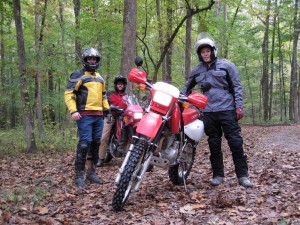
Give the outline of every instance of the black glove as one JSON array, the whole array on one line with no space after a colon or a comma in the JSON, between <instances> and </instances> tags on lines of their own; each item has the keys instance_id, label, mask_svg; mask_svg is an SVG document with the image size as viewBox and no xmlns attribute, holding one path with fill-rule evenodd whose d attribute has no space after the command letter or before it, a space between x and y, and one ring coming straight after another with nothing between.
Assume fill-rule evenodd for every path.
<instances>
[{"instance_id":1,"label":"black glove","mask_svg":"<svg viewBox=\"0 0 300 225\"><path fill-rule=\"evenodd\" d=\"M204 93L210 90L211 88L211 84L208 82L204 82L200 84L200 90Z\"/></svg>"},{"instance_id":2,"label":"black glove","mask_svg":"<svg viewBox=\"0 0 300 225\"><path fill-rule=\"evenodd\" d=\"M115 120L114 116L110 113L108 113L107 116L107 122L110 124L115 122Z\"/></svg>"}]
</instances>

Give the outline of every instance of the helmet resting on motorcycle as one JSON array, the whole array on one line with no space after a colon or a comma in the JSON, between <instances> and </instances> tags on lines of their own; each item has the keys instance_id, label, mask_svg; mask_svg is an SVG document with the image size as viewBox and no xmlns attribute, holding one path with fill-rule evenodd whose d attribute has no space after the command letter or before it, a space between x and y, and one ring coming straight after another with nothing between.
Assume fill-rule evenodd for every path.
<instances>
[{"instance_id":1,"label":"helmet resting on motorcycle","mask_svg":"<svg viewBox=\"0 0 300 225\"><path fill-rule=\"evenodd\" d=\"M86 71L93 72L95 72L98 67L100 66L101 62L101 56L98 50L92 47L84 49L82 56L82 62L84 67ZM96 62L94 63L90 63L86 60L91 57L92 58L96 58Z\"/></svg>"},{"instance_id":2,"label":"helmet resting on motorcycle","mask_svg":"<svg viewBox=\"0 0 300 225\"><path fill-rule=\"evenodd\" d=\"M205 47L207 47L211 48L211 60L214 61L217 55L217 51L214 40L208 33L204 32L203 32L198 36L198 40L196 42L195 46L196 52L200 61L203 62L203 59L201 55L201 49Z\"/></svg>"},{"instance_id":3,"label":"helmet resting on motorcycle","mask_svg":"<svg viewBox=\"0 0 300 225\"><path fill-rule=\"evenodd\" d=\"M122 75L117 75L116 77L115 75L114 82L114 88L116 92L119 92L124 93L126 89L127 81L126 77L125 77ZM122 82L124 85L123 89L121 90L118 89L117 84L118 82Z\"/></svg>"}]
</instances>

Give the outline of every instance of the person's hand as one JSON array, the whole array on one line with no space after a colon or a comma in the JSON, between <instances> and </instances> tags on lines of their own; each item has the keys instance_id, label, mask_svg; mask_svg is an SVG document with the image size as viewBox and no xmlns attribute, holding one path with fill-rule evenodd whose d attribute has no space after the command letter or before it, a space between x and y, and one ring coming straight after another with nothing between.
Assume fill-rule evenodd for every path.
<instances>
[{"instance_id":1,"label":"person's hand","mask_svg":"<svg viewBox=\"0 0 300 225\"><path fill-rule=\"evenodd\" d=\"M239 120L243 118L244 114L244 112L242 108L236 108L236 119Z\"/></svg>"},{"instance_id":2,"label":"person's hand","mask_svg":"<svg viewBox=\"0 0 300 225\"><path fill-rule=\"evenodd\" d=\"M76 112L71 115L72 120L76 121L79 120L80 120L81 116L79 112Z\"/></svg>"},{"instance_id":3,"label":"person's hand","mask_svg":"<svg viewBox=\"0 0 300 225\"><path fill-rule=\"evenodd\" d=\"M107 122L110 123L114 123L115 121L114 116L110 113L108 113L107 116Z\"/></svg>"}]
</instances>

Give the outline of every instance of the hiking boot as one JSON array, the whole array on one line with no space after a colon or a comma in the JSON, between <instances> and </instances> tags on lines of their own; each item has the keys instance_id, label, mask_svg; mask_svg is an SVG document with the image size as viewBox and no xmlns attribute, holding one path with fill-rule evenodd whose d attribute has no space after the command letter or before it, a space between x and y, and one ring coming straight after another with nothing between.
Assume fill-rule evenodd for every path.
<instances>
[{"instance_id":1,"label":"hiking boot","mask_svg":"<svg viewBox=\"0 0 300 225\"><path fill-rule=\"evenodd\" d=\"M242 177L238 179L239 184L244 187L247 188L249 188L253 186L251 182L248 177Z\"/></svg>"},{"instance_id":2,"label":"hiking boot","mask_svg":"<svg viewBox=\"0 0 300 225\"><path fill-rule=\"evenodd\" d=\"M102 180L97 176L94 170L88 170L87 172L86 179L90 180L92 183L101 184L103 184Z\"/></svg>"},{"instance_id":3,"label":"hiking boot","mask_svg":"<svg viewBox=\"0 0 300 225\"><path fill-rule=\"evenodd\" d=\"M213 179L211 181L211 185L216 186L220 185L223 181L224 178L219 176L215 176L217 177L213 177Z\"/></svg>"},{"instance_id":4,"label":"hiking boot","mask_svg":"<svg viewBox=\"0 0 300 225\"><path fill-rule=\"evenodd\" d=\"M76 177L75 179L75 183L78 188L80 188L84 189L88 187L86 183L85 182L84 178L82 177Z\"/></svg>"},{"instance_id":5,"label":"hiking boot","mask_svg":"<svg viewBox=\"0 0 300 225\"><path fill-rule=\"evenodd\" d=\"M99 159L96 165L96 167L104 167L104 159Z\"/></svg>"}]
</instances>

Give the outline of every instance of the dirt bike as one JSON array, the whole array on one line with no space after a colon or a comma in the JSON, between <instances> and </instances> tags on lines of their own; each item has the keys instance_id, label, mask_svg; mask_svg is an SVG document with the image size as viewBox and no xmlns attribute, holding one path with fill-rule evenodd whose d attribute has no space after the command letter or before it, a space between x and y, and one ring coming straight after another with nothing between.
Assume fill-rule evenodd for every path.
<instances>
[{"instance_id":1,"label":"dirt bike","mask_svg":"<svg viewBox=\"0 0 300 225\"><path fill-rule=\"evenodd\" d=\"M110 133L108 141L108 145L106 155L104 161L106 163L110 162L113 158L118 157L122 157L118 153L118 147L120 142L122 138L122 133L126 126L127 127L126 131L127 131L131 134L125 134L129 136L133 135L138 124L143 115L143 108L139 104L138 100L133 93L128 95L124 96L124 100L128 106L125 110L116 106L111 105L110 107L115 116L109 120L110 123L114 123Z\"/></svg>"},{"instance_id":2,"label":"dirt bike","mask_svg":"<svg viewBox=\"0 0 300 225\"><path fill-rule=\"evenodd\" d=\"M197 92L193 92L187 96L180 93L179 89L169 83L159 82L152 84L147 80L145 71L137 68L133 68L128 75L128 80L132 82L146 87L151 93L151 100L136 130L136 134L133 137L131 144L120 168L115 181L117 186L112 202L112 207L114 211L121 211L132 191L138 191L142 181L144 179L147 169L152 166L156 166L167 169L170 181L175 185L184 185L186 189L186 181L191 171L194 162L196 147L199 141L204 135L204 123L199 119L202 111L205 107L207 103L207 97Z\"/></svg>"}]
</instances>

